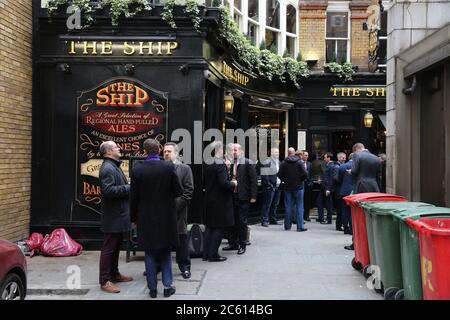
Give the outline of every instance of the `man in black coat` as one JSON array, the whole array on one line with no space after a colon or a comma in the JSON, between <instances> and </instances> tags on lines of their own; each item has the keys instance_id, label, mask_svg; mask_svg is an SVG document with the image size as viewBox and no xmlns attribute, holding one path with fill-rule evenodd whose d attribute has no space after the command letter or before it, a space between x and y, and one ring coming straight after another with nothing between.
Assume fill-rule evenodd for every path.
<instances>
[{"instance_id":1,"label":"man in black coat","mask_svg":"<svg viewBox=\"0 0 450 320\"><path fill-rule=\"evenodd\" d=\"M280 166L278 177L282 180L285 198L285 211L284 228L286 231L290 230L292 225L291 216L294 206L296 207L297 225L297 231L299 232L308 231L304 228L303 213L304 182L307 178L307 174L300 158L295 155L295 148L288 148L288 157L284 159Z\"/></svg>"},{"instance_id":2,"label":"man in black coat","mask_svg":"<svg viewBox=\"0 0 450 320\"><path fill-rule=\"evenodd\" d=\"M189 279L191 276L191 263L187 235L187 217L189 204L193 196L194 189L192 169L187 165L182 163L178 158L179 151L176 143L169 142L164 145L163 153L165 161L171 161L175 166L175 171L179 179L183 189L183 193L181 197L176 198L175 202L177 214L177 222L180 245L176 249L176 261L184 279Z\"/></svg>"},{"instance_id":3,"label":"man in black coat","mask_svg":"<svg viewBox=\"0 0 450 320\"><path fill-rule=\"evenodd\" d=\"M318 221L322 224L332 224L333 206L333 195L335 186L334 182L338 173L338 167L334 161L332 161L333 154L329 152L326 152L323 157L325 168L320 180L321 188L319 194L317 198L318 216ZM328 208L327 209L327 221L324 220L324 207Z\"/></svg>"},{"instance_id":4,"label":"man in black coat","mask_svg":"<svg viewBox=\"0 0 450 320\"><path fill-rule=\"evenodd\" d=\"M120 289L112 283L132 281L132 278L120 274L118 267L119 254L124 232L129 232L130 228L129 207L128 199L129 201L130 186L123 172L120 167L121 162L120 159L121 156L120 149L114 141L105 141L100 146L100 152L104 159L103 163L100 169L99 175L101 195L101 211L102 215L101 220L101 228L104 235L104 240L101 251L100 260L100 271L99 280L102 290L111 293L119 293Z\"/></svg>"},{"instance_id":5,"label":"man in black coat","mask_svg":"<svg viewBox=\"0 0 450 320\"><path fill-rule=\"evenodd\" d=\"M235 228L230 232L229 245L222 250L237 250L239 255L244 254L246 251L248 226L247 225L248 213L250 204L256 202L257 196L257 178L255 165L250 162L250 160L244 157L241 146L238 144L234 144L232 152L233 156L233 162L230 167L230 175L233 180L237 180L237 185L233 191Z\"/></svg>"},{"instance_id":6,"label":"man in black coat","mask_svg":"<svg viewBox=\"0 0 450 320\"><path fill-rule=\"evenodd\" d=\"M279 203L281 191L280 187L281 181L277 176L279 169L280 164L279 157L279 148L272 148L270 158L266 159L261 165L261 184L263 191L261 214L261 225L265 227L269 227L269 223L274 225L278 225L277 218L277 208Z\"/></svg>"},{"instance_id":7,"label":"man in black coat","mask_svg":"<svg viewBox=\"0 0 450 320\"><path fill-rule=\"evenodd\" d=\"M233 191L237 184L236 180L230 181L227 171L227 167L223 158L223 146L221 142L213 142L212 146L215 151L215 155L213 163L206 165L204 173L205 199L205 220L206 230L203 254L203 260L213 262L222 262L228 258L218 255L218 249L224 235L224 228L234 226L233 205Z\"/></svg>"},{"instance_id":8,"label":"man in black coat","mask_svg":"<svg viewBox=\"0 0 450 320\"><path fill-rule=\"evenodd\" d=\"M304 220L307 221L311 221L309 217L309 213L312 206L311 205L312 188L313 184L312 179L312 164L309 160L308 162L309 154L307 150L302 150L301 160L303 161L303 164L307 173L307 178L304 184Z\"/></svg>"},{"instance_id":9,"label":"man in black coat","mask_svg":"<svg viewBox=\"0 0 450 320\"><path fill-rule=\"evenodd\" d=\"M157 264L161 267L164 290L164 296L168 297L175 293L175 289L173 285L171 247L177 247L179 243L177 227L177 214L175 204L175 198L182 196L183 190L175 171L175 167L173 163L166 161L160 161L159 155L160 151L159 143L153 139L147 139L144 143L144 148L148 156L143 163L136 165L132 172L130 200L131 221L137 224L138 247L145 251L145 260L147 283L150 290L150 296L154 299L157 295Z\"/></svg>"}]
</instances>

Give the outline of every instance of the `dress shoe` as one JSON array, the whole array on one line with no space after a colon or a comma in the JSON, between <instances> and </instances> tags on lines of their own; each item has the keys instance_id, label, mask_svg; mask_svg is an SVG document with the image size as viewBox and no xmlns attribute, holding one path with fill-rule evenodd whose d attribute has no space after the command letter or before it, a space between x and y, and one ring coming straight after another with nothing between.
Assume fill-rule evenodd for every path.
<instances>
[{"instance_id":1,"label":"dress shoe","mask_svg":"<svg viewBox=\"0 0 450 320\"><path fill-rule=\"evenodd\" d=\"M226 251L230 251L237 250L239 249L237 245L236 246L232 245L228 245L228 246L222 248L222 250Z\"/></svg>"},{"instance_id":2,"label":"dress shoe","mask_svg":"<svg viewBox=\"0 0 450 320\"><path fill-rule=\"evenodd\" d=\"M120 293L120 289L111 282L109 281L102 285L101 288L102 290L109 293Z\"/></svg>"},{"instance_id":3,"label":"dress shoe","mask_svg":"<svg viewBox=\"0 0 450 320\"><path fill-rule=\"evenodd\" d=\"M316 222L320 223L325 222L323 219L316 219Z\"/></svg>"},{"instance_id":4,"label":"dress shoe","mask_svg":"<svg viewBox=\"0 0 450 320\"><path fill-rule=\"evenodd\" d=\"M176 290L177 289L173 286L169 287L171 288L164 288L164 297L169 297L174 294L175 294Z\"/></svg>"},{"instance_id":5,"label":"dress shoe","mask_svg":"<svg viewBox=\"0 0 450 320\"><path fill-rule=\"evenodd\" d=\"M344 231L344 229L341 225L340 227L336 226L336 231Z\"/></svg>"},{"instance_id":6,"label":"dress shoe","mask_svg":"<svg viewBox=\"0 0 450 320\"><path fill-rule=\"evenodd\" d=\"M270 222L271 225L279 225L279 223L275 221L276 222Z\"/></svg>"},{"instance_id":7,"label":"dress shoe","mask_svg":"<svg viewBox=\"0 0 450 320\"><path fill-rule=\"evenodd\" d=\"M202 257L202 261L207 261L208 259L208 257Z\"/></svg>"},{"instance_id":8,"label":"dress shoe","mask_svg":"<svg viewBox=\"0 0 450 320\"><path fill-rule=\"evenodd\" d=\"M191 278L191 272L188 270L184 270L186 271L182 272L182 277L185 279L187 279Z\"/></svg>"},{"instance_id":9,"label":"dress shoe","mask_svg":"<svg viewBox=\"0 0 450 320\"><path fill-rule=\"evenodd\" d=\"M249 241L247 241L245 242L246 246L250 246L251 244L251 242Z\"/></svg>"},{"instance_id":10,"label":"dress shoe","mask_svg":"<svg viewBox=\"0 0 450 320\"><path fill-rule=\"evenodd\" d=\"M309 230L307 228L303 228L301 229L297 229L297 232L303 232Z\"/></svg>"},{"instance_id":11,"label":"dress shoe","mask_svg":"<svg viewBox=\"0 0 450 320\"><path fill-rule=\"evenodd\" d=\"M265 227L269 227L270 226L266 223L262 223L261 226Z\"/></svg>"},{"instance_id":12,"label":"dress shoe","mask_svg":"<svg viewBox=\"0 0 450 320\"><path fill-rule=\"evenodd\" d=\"M297 224L297 221L293 221L290 223L294 224Z\"/></svg>"},{"instance_id":13,"label":"dress shoe","mask_svg":"<svg viewBox=\"0 0 450 320\"><path fill-rule=\"evenodd\" d=\"M156 298L157 296L157 289L150 289L150 293L149 293L151 298Z\"/></svg>"},{"instance_id":14,"label":"dress shoe","mask_svg":"<svg viewBox=\"0 0 450 320\"><path fill-rule=\"evenodd\" d=\"M246 251L246 247L240 247L238 250L237 254L240 255L244 254Z\"/></svg>"},{"instance_id":15,"label":"dress shoe","mask_svg":"<svg viewBox=\"0 0 450 320\"><path fill-rule=\"evenodd\" d=\"M128 282L133 280L133 278L131 277L125 276L119 273L119 274L113 277L111 281L111 282L115 283L120 282Z\"/></svg>"},{"instance_id":16,"label":"dress shoe","mask_svg":"<svg viewBox=\"0 0 450 320\"><path fill-rule=\"evenodd\" d=\"M354 244L352 244L348 246L344 246L344 249L349 250L354 250Z\"/></svg>"},{"instance_id":17,"label":"dress shoe","mask_svg":"<svg viewBox=\"0 0 450 320\"><path fill-rule=\"evenodd\" d=\"M347 235L352 235L352 231L348 230L344 230L344 234Z\"/></svg>"},{"instance_id":18,"label":"dress shoe","mask_svg":"<svg viewBox=\"0 0 450 320\"><path fill-rule=\"evenodd\" d=\"M323 224L332 224L332 222L330 221L323 221L319 223Z\"/></svg>"},{"instance_id":19,"label":"dress shoe","mask_svg":"<svg viewBox=\"0 0 450 320\"><path fill-rule=\"evenodd\" d=\"M219 256L218 257L214 257L209 259L208 261L211 262L222 262L227 260L227 257Z\"/></svg>"},{"instance_id":20,"label":"dress shoe","mask_svg":"<svg viewBox=\"0 0 450 320\"><path fill-rule=\"evenodd\" d=\"M305 221L309 221L310 223L311 219L309 218L304 218Z\"/></svg>"}]
</instances>

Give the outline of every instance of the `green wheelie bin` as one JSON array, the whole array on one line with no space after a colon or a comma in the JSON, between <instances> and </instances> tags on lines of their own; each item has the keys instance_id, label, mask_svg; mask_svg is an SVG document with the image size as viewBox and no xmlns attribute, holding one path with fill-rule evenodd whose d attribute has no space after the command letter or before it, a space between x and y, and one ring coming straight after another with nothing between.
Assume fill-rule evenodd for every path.
<instances>
[{"instance_id":1,"label":"green wheelie bin","mask_svg":"<svg viewBox=\"0 0 450 320\"><path fill-rule=\"evenodd\" d=\"M403 288L403 283L401 262L400 239L398 220L393 220L392 212L399 209L411 209L423 206L432 206L431 204L416 202L372 202L367 202L359 204L365 209L369 246L369 251L374 250L369 254L374 257L375 264L371 259L372 277L381 281L381 289L376 291L385 292L385 299L393 298L395 294L398 290Z\"/></svg>"},{"instance_id":2,"label":"green wheelie bin","mask_svg":"<svg viewBox=\"0 0 450 320\"><path fill-rule=\"evenodd\" d=\"M417 231L409 226L405 220L408 218L415 220L426 217L431 218L450 217L450 208L428 206L409 209L396 210L392 212L393 218L398 221L399 225L400 237L401 263L402 267L403 287L404 288L395 293L394 300L401 300L405 299L410 300L422 300L423 296L420 255L420 246L419 237ZM392 298L392 293L390 293L390 298Z\"/></svg>"}]
</instances>

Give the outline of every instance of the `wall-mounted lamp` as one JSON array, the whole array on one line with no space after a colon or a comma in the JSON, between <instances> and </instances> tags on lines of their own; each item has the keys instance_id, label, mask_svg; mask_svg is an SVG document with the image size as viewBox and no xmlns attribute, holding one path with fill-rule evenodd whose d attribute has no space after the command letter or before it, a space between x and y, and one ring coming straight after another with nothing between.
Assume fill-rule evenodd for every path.
<instances>
[{"instance_id":1,"label":"wall-mounted lamp","mask_svg":"<svg viewBox=\"0 0 450 320\"><path fill-rule=\"evenodd\" d=\"M125 73L130 76L134 75L135 71L135 66L132 64L127 64L123 67L125 68Z\"/></svg>"},{"instance_id":2,"label":"wall-mounted lamp","mask_svg":"<svg viewBox=\"0 0 450 320\"><path fill-rule=\"evenodd\" d=\"M232 114L234 109L234 99L230 92L226 92L228 93L224 96L224 109L226 113Z\"/></svg>"},{"instance_id":3,"label":"wall-mounted lamp","mask_svg":"<svg viewBox=\"0 0 450 320\"><path fill-rule=\"evenodd\" d=\"M370 128L372 127L373 119L374 118L371 112L370 111L366 111L368 112L364 115L364 123L365 127Z\"/></svg>"},{"instance_id":4,"label":"wall-mounted lamp","mask_svg":"<svg viewBox=\"0 0 450 320\"><path fill-rule=\"evenodd\" d=\"M65 63L63 63L59 65L60 69L62 72L67 74L71 72L71 68L69 64Z\"/></svg>"},{"instance_id":5,"label":"wall-mounted lamp","mask_svg":"<svg viewBox=\"0 0 450 320\"><path fill-rule=\"evenodd\" d=\"M310 69L311 68L315 66L317 64L318 60L316 59L308 59L307 61L306 59L307 65Z\"/></svg>"}]
</instances>

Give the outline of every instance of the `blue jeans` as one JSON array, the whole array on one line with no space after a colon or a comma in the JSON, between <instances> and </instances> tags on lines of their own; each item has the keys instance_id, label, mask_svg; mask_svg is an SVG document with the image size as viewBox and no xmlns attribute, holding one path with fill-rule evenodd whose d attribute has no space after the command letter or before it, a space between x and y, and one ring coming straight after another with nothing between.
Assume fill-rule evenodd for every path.
<instances>
[{"instance_id":1,"label":"blue jeans","mask_svg":"<svg viewBox=\"0 0 450 320\"><path fill-rule=\"evenodd\" d=\"M291 216L293 209L294 203L296 207L297 223L297 230L303 229L304 227L303 213L304 213L303 203L304 199L304 190L303 188L296 191L289 191L285 190L285 203L286 211L284 221L284 226L285 230L290 230L292 225Z\"/></svg>"},{"instance_id":2,"label":"blue jeans","mask_svg":"<svg viewBox=\"0 0 450 320\"><path fill-rule=\"evenodd\" d=\"M263 192L262 215L261 219L261 223L265 224L277 222L277 209L280 199L281 192L280 188L274 187L265 187L265 190Z\"/></svg>"},{"instance_id":3,"label":"blue jeans","mask_svg":"<svg viewBox=\"0 0 450 320\"><path fill-rule=\"evenodd\" d=\"M165 288L169 288L173 284L172 268L172 264L171 253L170 249L163 249L159 250L145 250L145 263L147 283L149 289L157 289L157 266L160 265L162 274L162 281Z\"/></svg>"}]
</instances>

